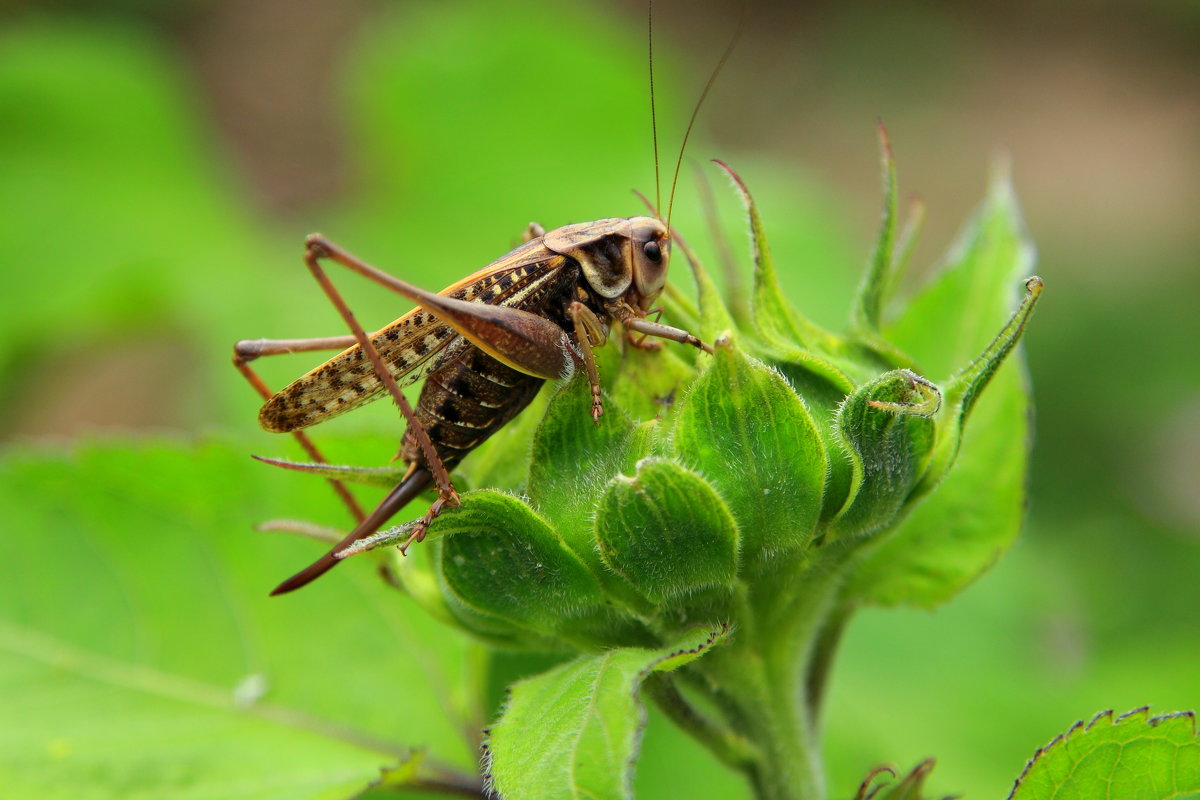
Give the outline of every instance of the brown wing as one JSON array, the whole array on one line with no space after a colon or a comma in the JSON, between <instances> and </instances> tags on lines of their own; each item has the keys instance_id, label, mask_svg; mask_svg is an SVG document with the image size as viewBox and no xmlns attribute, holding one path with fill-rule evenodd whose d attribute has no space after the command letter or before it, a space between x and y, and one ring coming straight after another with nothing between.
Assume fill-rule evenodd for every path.
<instances>
[{"instance_id":1,"label":"brown wing","mask_svg":"<svg viewBox=\"0 0 1200 800\"><path fill-rule=\"evenodd\" d=\"M355 345L307 373L276 394L261 408L259 420L264 429L274 432L286 432L310 426L346 412L382 395L384 387L359 345ZM372 335L371 340L399 386L408 386L460 356L472 345L432 314L418 307ZM523 308L527 299L537 295L537 289L553 278L565 262L564 258L547 250L538 239L523 245L484 268L438 293L464 300Z\"/></svg>"}]
</instances>

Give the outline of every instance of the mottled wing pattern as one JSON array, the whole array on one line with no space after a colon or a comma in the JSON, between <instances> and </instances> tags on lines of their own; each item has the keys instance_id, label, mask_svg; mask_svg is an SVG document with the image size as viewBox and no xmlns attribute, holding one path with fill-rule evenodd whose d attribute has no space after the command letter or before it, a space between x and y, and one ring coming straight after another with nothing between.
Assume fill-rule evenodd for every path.
<instances>
[{"instance_id":1,"label":"mottled wing pattern","mask_svg":"<svg viewBox=\"0 0 1200 800\"><path fill-rule=\"evenodd\" d=\"M264 405L259 416L261 427L274 432L285 432L307 427L346 412L380 396L385 388L359 346L355 345L304 375L279 392ZM410 385L457 358L473 346L435 316L419 307L372 335L371 340L401 388ZM439 294L475 302L523 308L526 298L536 297L539 288L556 276L566 259L545 249L539 239L518 248L490 265L444 289Z\"/></svg>"}]
</instances>

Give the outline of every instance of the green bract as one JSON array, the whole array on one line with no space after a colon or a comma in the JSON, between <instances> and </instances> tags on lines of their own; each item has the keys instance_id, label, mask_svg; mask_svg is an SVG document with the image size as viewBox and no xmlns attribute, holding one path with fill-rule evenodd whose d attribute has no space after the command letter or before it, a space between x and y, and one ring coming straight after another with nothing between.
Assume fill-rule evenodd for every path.
<instances>
[{"instance_id":1,"label":"green bract","mask_svg":"<svg viewBox=\"0 0 1200 800\"><path fill-rule=\"evenodd\" d=\"M712 355L669 347L653 354L611 343L600 354L607 409L598 426L590 419L590 392L583 378L555 388L534 434L494 443L473 483L486 486L499 465L528 464L525 481L505 481L520 493L476 489L436 520L415 557L392 563L402 585L429 610L498 648L555 653L572 661L517 682L490 735L487 763L495 788L503 798L627 797L642 711L634 696L643 687L665 712L750 780L759 798L819 797L823 788L815 754L821 694L837 636L854 608L867 603L933 604L947 598L983 571L1010 542L1019 525L1027 441L1027 399L1016 367L1000 368L1018 341L1042 288L1038 277L1024 280L1024 300L1012 307L1031 260L1010 188L1000 177L933 282L906 309L888 317L889 293L915 234L915 224L898 233L894 168L884 139L885 198L881 232L844 334L822 330L782 297L760 214L744 184L726 167L748 211L755 264L749 314L728 311L713 283L682 242L698 286L697 305L672 294L667 316L715 345ZM969 423L975 415L987 418L980 431ZM363 471L363 481L387 477Z\"/></svg>"}]
</instances>

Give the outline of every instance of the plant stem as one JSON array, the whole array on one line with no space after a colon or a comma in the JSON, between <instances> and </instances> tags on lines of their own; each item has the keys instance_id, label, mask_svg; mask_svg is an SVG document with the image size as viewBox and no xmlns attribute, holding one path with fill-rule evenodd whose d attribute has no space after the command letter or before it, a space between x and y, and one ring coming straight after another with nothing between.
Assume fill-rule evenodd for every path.
<instances>
[{"instance_id":1,"label":"plant stem","mask_svg":"<svg viewBox=\"0 0 1200 800\"><path fill-rule=\"evenodd\" d=\"M822 778L816 758L817 745L811 739L801 685L794 675L781 681L773 674L777 670L760 651L760 643L747 636L711 653L703 669L715 686L713 698L733 728L753 744L760 757L741 766L759 800L816 800L823 796Z\"/></svg>"},{"instance_id":2,"label":"plant stem","mask_svg":"<svg viewBox=\"0 0 1200 800\"><path fill-rule=\"evenodd\" d=\"M841 605L835 609L824 622L816 639L805 677L808 710L813 726L819 728L823 706L823 702L830 672L835 656L847 623L854 610L851 606Z\"/></svg>"},{"instance_id":3,"label":"plant stem","mask_svg":"<svg viewBox=\"0 0 1200 800\"><path fill-rule=\"evenodd\" d=\"M836 599L846 567L854 562L858 545L832 545L804 571L762 576L746 590L743 622L728 645L716 649L693 667L697 682L725 717L729 728L748 740L758 757L740 766L752 786L757 800L820 800L826 796L820 750L819 709L827 674L849 612L837 608Z\"/></svg>"},{"instance_id":4,"label":"plant stem","mask_svg":"<svg viewBox=\"0 0 1200 800\"><path fill-rule=\"evenodd\" d=\"M734 769L748 773L755 768L760 757L753 745L745 738L698 709L681 693L678 687L668 675L655 674L648 677L643 686L643 691L652 698L658 708L678 726L700 741L723 762Z\"/></svg>"}]
</instances>

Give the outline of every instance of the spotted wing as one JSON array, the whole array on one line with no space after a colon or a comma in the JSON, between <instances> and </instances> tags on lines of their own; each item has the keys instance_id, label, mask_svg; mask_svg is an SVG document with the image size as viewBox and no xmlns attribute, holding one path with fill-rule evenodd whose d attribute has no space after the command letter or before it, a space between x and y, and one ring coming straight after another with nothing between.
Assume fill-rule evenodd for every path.
<instances>
[{"instance_id":1,"label":"spotted wing","mask_svg":"<svg viewBox=\"0 0 1200 800\"><path fill-rule=\"evenodd\" d=\"M356 344L304 375L272 397L260 411L260 424L268 431L286 432L310 426L346 412L382 395L385 388L361 348ZM432 314L419 307L372 335L371 340L399 387L409 386L459 357L473 345ZM538 289L554 279L566 260L546 250L538 239L523 245L490 265L444 289L439 294L474 302L525 308L538 293Z\"/></svg>"}]
</instances>

